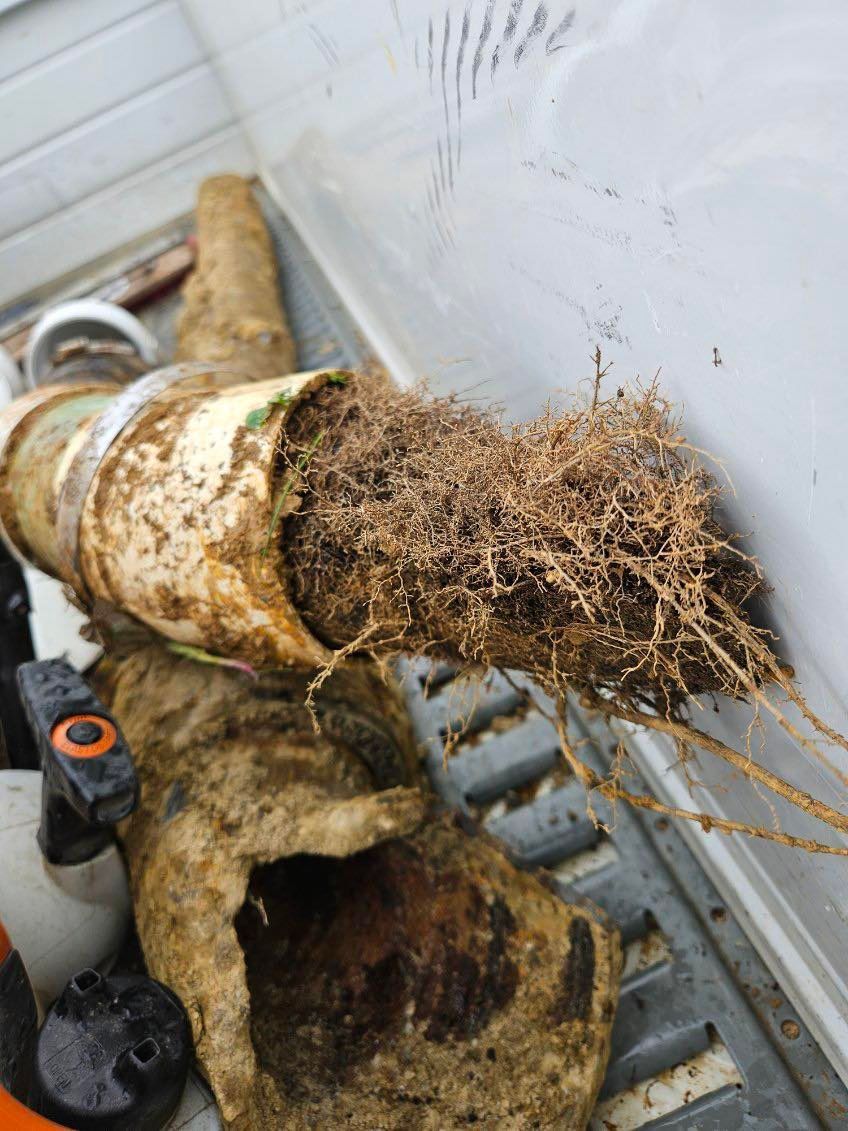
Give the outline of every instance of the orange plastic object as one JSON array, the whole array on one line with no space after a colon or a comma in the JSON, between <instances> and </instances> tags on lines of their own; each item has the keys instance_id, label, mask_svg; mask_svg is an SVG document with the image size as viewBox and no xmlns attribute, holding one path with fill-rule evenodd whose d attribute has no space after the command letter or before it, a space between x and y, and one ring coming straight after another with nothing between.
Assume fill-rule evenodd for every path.
<instances>
[{"instance_id":1,"label":"orange plastic object","mask_svg":"<svg viewBox=\"0 0 848 1131\"><path fill-rule=\"evenodd\" d=\"M96 757L106 752L113 747L117 739L116 727L108 720L101 716L85 714L68 717L56 725L51 733L51 741L54 747L69 756L80 758L89 758ZM90 722L95 724L102 729L102 735L96 742L84 745L74 743L68 736L68 731L75 723Z\"/></svg>"},{"instance_id":2,"label":"orange plastic object","mask_svg":"<svg viewBox=\"0 0 848 1131\"><path fill-rule=\"evenodd\" d=\"M0 1086L0 1127L5 1131L52 1131L68 1131L68 1129L28 1109Z\"/></svg>"},{"instance_id":3,"label":"orange plastic object","mask_svg":"<svg viewBox=\"0 0 848 1131\"><path fill-rule=\"evenodd\" d=\"M2 964L12 949L11 941L1 921L0 922L0 964Z\"/></svg>"}]
</instances>

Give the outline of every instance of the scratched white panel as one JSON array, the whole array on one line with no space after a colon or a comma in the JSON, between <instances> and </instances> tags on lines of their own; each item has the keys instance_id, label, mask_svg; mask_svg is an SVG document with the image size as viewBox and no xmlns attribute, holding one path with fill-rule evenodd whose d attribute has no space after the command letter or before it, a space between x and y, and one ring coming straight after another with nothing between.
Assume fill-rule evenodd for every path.
<instances>
[{"instance_id":1,"label":"scratched white panel","mask_svg":"<svg viewBox=\"0 0 848 1131\"><path fill-rule=\"evenodd\" d=\"M281 7L277 26L250 40L233 32L221 64L263 160L266 178L384 357L402 379L428 373L440 389L473 387L504 402L512 417L534 413L550 393L585 378L596 342L615 365L613 381L662 369L664 391L685 406L692 441L723 456L739 493L725 508L729 525L747 532L775 590L766 612L813 705L842 730L847 730L848 602L845 598L847 384L843 374L848 328L842 309L848 276L848 9L843 0L715 0L707 5L672 0L471 0L437 5L420 0L306 1ZM848 1076L848 962L844 945L848 904L844 864L758 843L704 837L691 836L780 973L840 1069ZM838 806L846 804L845 784L771 728L761 758L779 772ZM771 810L747 785L705 761L698 774L715 787L693 801L738 818L772 822ZM685 786L647 750L656 788L691 806ZM776 815L788 832L828 837L815 823L776 803ZM741 711L722 703L715 731L736 741L747 720ZM839 772L848 772L845 756L829 753ZM227 28L218 20L217 43L227 45Z\"/></svg>"},{"instance_id":2,"label":"scratched white panel","mask_svg":"<svg viewBox=\"0 0 848 1131\"><path fill-rule=\"evenodd\" d=\"M232 114L220 84L208 63L138 96L0 167L0 239L119 180L223 128L232 121Z\"/></svg>"},{"instance_id":3,"label":"scratched white panel","mask_svg":"<svg viewBox=\"0 0 848 1131\"><path fill-rule=\"evenodd\" d=\"M171 0L128 18L0 83L0 161L9 160L110 108L202 62L204 53L175 0ZM0 36L4 21L0 18Z\"/></svg>"},{"instance_id":4,"label":"scratched white panel","mask_svg":"<svg viewBox=\"0 0 848 1131\"><path fill-rule=\"evenodd\" d=\"M17 5L0 5L0 12L3 16L0 26L0 81L68 47L138 11L151 5L154 0L25 0Z\"/></svg>"}]
</instances>

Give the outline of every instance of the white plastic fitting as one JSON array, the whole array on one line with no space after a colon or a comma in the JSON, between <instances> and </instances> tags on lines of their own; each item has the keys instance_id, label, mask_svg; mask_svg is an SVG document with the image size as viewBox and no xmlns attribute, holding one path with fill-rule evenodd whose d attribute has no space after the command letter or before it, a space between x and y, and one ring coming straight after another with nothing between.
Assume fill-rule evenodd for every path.
<instances>
[{"instance_id":1,"label":"white plastic fitting","mask_svg":"<svg viewBox=\"0 0 848 1131\"><path fill-rule=\"evenodd\" d=\"M142 359L153 367L159 362L159 345L153 334L130 312L115 304L95 299L82 299L61 303L49 309L38 321L31 331L25 361L25 372L28 385L33 388L43 383L50 370L51 360L56 349L63 343L75 338L84 337L95 340L116 339L128 342L135 348Z\"/></svg>"}]
</instances>

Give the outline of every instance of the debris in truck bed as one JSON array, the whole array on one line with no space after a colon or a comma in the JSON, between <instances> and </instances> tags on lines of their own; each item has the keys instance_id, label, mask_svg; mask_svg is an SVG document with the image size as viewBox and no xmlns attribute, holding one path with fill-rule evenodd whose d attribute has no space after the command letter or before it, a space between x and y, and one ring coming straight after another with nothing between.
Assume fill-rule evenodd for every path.
<instances>
[{"instance_id":1,"label":"debris in truck bed","mask_svg":"<svg viewBox=\"0 0 848 1131\"><path fill-rule=\"evenodd\" d=\"M203 256L181 332L181 355L238 348L238 364L208 363L170 374L132 405L124 426L103 446L101 433L127 406L110 404L114 389L87 403L82 388L55 388L16 401L0 420L0 520L21 554L69 582L84 599L103 599L184 644L253 666L298 665L322 668L319 680L346 654L417 650L452 661L524 668L555 696L574 691L593 710L657 730L673 740L683 764L698 746L837 831L848 832L848 816L775 774L753 759L750 727L736 749L691 725L685 714L694 697L719 693L752 702L755 718L768 712L805 752L835 770L821 745L848 743L812 710L773 651L771 634L750 621L746 604L768 591L758 567L714 519L721 492L655 384L601 396L604 369L598 350L593 394L505 432L495 413L417 389L401 390L377 376L325 370L233 386L240 370L252 376L287 359L290 338L277 296L268 236L245 181L227 176L210 180L201 191L201 240L205 207L213 245L223 200L239 201L247 221L224 242L233 271L218 271L214 253L202 296ZM667 805L624 788L625 750L605 778L584 767L561 724L564 758L588 790L699 823L705 831L740 832L811 851L848 855L846 847ZM256 283L281 335L232 334L230 299L240 294L246 310ZM803 718L796 726L780 699ZM250 268L257 254L266 268Z\"/></svg>"},{"instance_id":2,"label":"debris in truck bed","mask_svg":"<svg viewBox=\"0 0 848 1131\"><path fill-rule=\"evenodd\" d=\"M187 373L226 388L155 384L186 375L181 369L147 377L143 393L77 385L43 387L13 403L0 418L0 520L20 552L73 585L82 598L106 600L176 640L254 666L297 665L320 669L319 682L345 654L421 650L438 658L525 668L551 693L578 692L585 706L668 734L685 762L692 745L707 750L823 823L848 832L848 816L778 776L752 758L750 729L739 751L690 725L684 714L695 695L718 692L752 701L757 712L768 712L809 755L828 761L818 742L848 743L814 714L771 649L769 634L749 621L744 603L766 589L756 569L713 519L719 490L686 443L656 389L590 401L503 433L493 415L368 376L328 370L228 386L226 372L202 364ZM811 851L848 855L848 848L666 805L623 788L623 754L606 778L587 771L572 749L563 725L562 750L574 773L590 790L701 823L704 831L740 832ZM111 416L127 407L133 409L129 423L100 449ZM804 735L780 705L778 694L789 699L813 734Z\"/></svg>"},{"instance_id":3,"label":"debris in truck bed","mask_svg":"<svg viewBox=\"0 0 848 1131\"><path fill-rule=\"evenodd\" d=\"M251 682L238 673L177 658L163 647L151 646L102 665L98 681L134 753L141 790L141 803L122 834L130 874L137 928L149 972L175 991L189 1010L198 1056L227 1121L252 1108L256 1067L249 1029L249 1005L243 958L232 922L245 898L252 867L288 856L310 852L343 856L415 830L425 815L427 799L414 785L414 756L402 707L365 663L344 669L320 706L326 730L317 736L304 703L305 677L283 673Z\"/></svg>"},{"instance_id":4,"label":"debris in truck bed","mask_svg":"<svg viewBox=\"0 0 848 1131\"><path fill-rule=\"evenodd\" d=\"M229 176L208 181L201 192L199 268L188 286L179 357L208 360L225 386L231 373L274 380L273 389L250 382L210 403L208 388L175 387L134 408L117 439L98 453L78 560L81 596L95 580L107 597L176 639L170 648L136 640L134 654L108 659L99 677L137 756L143 804L123 830L141 942L150 971L173 987L188 1007L200 1059L228 1124L244 1131L268 1127L439 1128L475 1123L493 1127L585 1127L605 1071L621 966L618 935L592 908L562 903L537 877L517 871L487 840L432 817L403 710L374 664L349 657L414 649L445 660L525 668L553 693L578 692L589 707L667 731L682 751L698 742L827 823L846 829L848 819L688 725L682 715L692 695L716 692L753 700L792 729L763 689L772 681L792 697L821 735L841 741L808 710L744 606L765 588L757 569L721 531L712 512L720 495L655 387L602 399L599 354L593 398L504 433L494 414L366 376L330 370L302 379L277 375L294 367L293 348L276 292L276 267L257 207L244 181ZM100 386L75 421L47 419L50 445L23 427L0 469L0 510L59 573L66 564L55 530L64 481L52 472L114 393ZM608 778L583 767L562 730L563 748L574 772L589 789L660 809L658 801L626 792L617 762ZM847 851L739 824L734 829L813 849ZM275 661L313 666L313 674L270 670ZM176 578L208 581L185 599ZM210 444L195 443L194 460L179 445L204 432ZM27 459L38 450L42 478L29 476ZM243 583L252 599L241 606L232 596ZM677 810L711 828L731 825Z\"/></svg>"},{"instance_id":5,"label":"debris in truck bed","mask_svg":"<svg viewBox=\"0 0 848 1131\"><path fill-rule=\"evenodd\" d=\"M681 433L679 421L654 384L601 397L602 369L598 351L593 396L504 431L494 412L373 377L323 387L297 406L284 430L284 474L297 470L296 502L283 522L280 546L294 603L313 635L342 654L355 650L425 652L438 659L523 669L556 696L572 690L591 708L670 734L685 761L690 744L707 750L827 824L848 832L848 817L772 774L751 757L750 746L740 753L688 724L684 712L694 696L714 693L752 701L758 711L767 712L808 752L824 760L817 740L848 744L812 712L772 650L770 633L753 625L745 610L749 600L768 592L758 567L720 527L713 514L722 492ZM700 821L705 830L741 831L798 847L846 855L847 849L676 809L674 815ZM627 793L617 772L602 780L581 765L562 730L563 748L573 770L589 788L663 811L659 802ZM802 735L769 690L769 683L790 700L811 726L813 739Z\"/></svg>"},{"instance_id":6,"label":"debris in truck bed","mask_svg":"<svg viewBox=\"0 0 848 1131\"><path fill-rule=\"evenodd\" d=\"M290 571L293 599L314 633L333 647L390 643L406 650L532 671L571 689L609 690L629 702L676 706L688 696L713 691L740 697L747 686L697 634L695 615L716 620L721 601L735 608L763 587L759 576L725 538L711 514L717 491L704 472L687 464L682 442L656 390L555 413L505 433L491 414L448 398L430 398L422 390L403 390L388 381L355 379L342 388L326 387L297 408L286 431L290 465L324 432L304 474L303 504L284 524L281 546ZM746 661L730 625L717 624L713 635L737 665ZM761 652L764 634L752 628L749 632ZM756 663L752 676L762 679L764 665Z\"/></svg>"},{"instance_id":7,"label":"debris in truck bed","mask_svg":"<svg viewBox=\"0 0 848 1131\"><path fill-rule=\"evenodd\" d=\"M307 1042L296 1042L298 1058L284 1067L289 1086L273 1070L275 1029L306 1015L328 985L340 988L332 941L356 950L349 986L358 981L358 1008L385 1046L384 1076L396 1046L395 1022L406 1004L403 988L389 966L411 976L424 958L430 969L419 969L419 993L448 1010L440 1043L430 1031L411 1072L460 1080L470 1100L447 1089L438 1109L445 1128L485 1100L463 1074L471 1028L515 1029L515 1047L501 1047L500 1095L513 1090L522 1042L531 1056L544 1041L550 1018L527 1035L518 988L537 1004L553 982L577 1000L583 1015L558 1021L557 1036L548 1042L553 1057L566 1037L583 1039L545 1103L577 1129L585 1125L604 1075L620 970L618 934L560 903L484 845L451 830L413 834L428 807L407 715L392 686L369 661L348 662L323 685L314 705L320 736L306 707L308 676L268 673L249 685L231 669L176 661L174 652L144 647L103 671L116 709L137 750L144 791L141 811L130 824L125 842L133 880L138 928L148 964L180 992L190 1011L199 1054L226 1120L244 1129L305 1125L302 1095L314 1110L358 1101L355 1125L375 1127L367 1111L380 1109L386 1126L411 1127L410 1106L402 1096L370 1099L377 1073L358 1098L340 1064L327 1064ZM297 930L310 925L314 889L289 894L285 909L273 891L264 896L261 877L310 871L332 897L352 852L345 896L360 933L348 939L343 915L326 928L327 948L294 952ZM518 947L506 928L534 909L527 892L548 909L550 955L543 954L544 930L520 947L535 946L535 959L558 958L545 977L533 969L532 988L505 951ZM212 209L217 194L241 199L245 187L228 177L207 182L201 191L201 272L222 234ZM217 318L197 338L188 315L180 326L182 349L191 340L204 358L227 353L228 321ZM275 354L256 336L238 351L239 360L256 379ZM434 875L438 855L419 844L447 838L440 860L474 868L468 875ZM209 308L218 310L229 281L218 265L208 276ZM585 928L571 968L562 964L568 924ZM501 913L498 897L472 877L486 867L513 907ZM253 250L250 239L223 249L246 273ZM415 938L404 935L401 910L415 902ZM246 936L255 922L261 923L259 959ZM331 1021L324 1034L329 1041L350 1033L344 1013L341 1034ZM262 424L283 402L278 394L260 413ZM440 963L451 957L453 979L447 986ZM237 914L246 931L237 941L233 921ZM464 891L469 899L455 907L452 898ZM252 308L243 294L236 311ZM458 1032L466 1042L444 1044ZM318 1125L333 1126L329 1110ZM368 1062L358 1057L367 1080Z\"/></svg>"}]
</instances>

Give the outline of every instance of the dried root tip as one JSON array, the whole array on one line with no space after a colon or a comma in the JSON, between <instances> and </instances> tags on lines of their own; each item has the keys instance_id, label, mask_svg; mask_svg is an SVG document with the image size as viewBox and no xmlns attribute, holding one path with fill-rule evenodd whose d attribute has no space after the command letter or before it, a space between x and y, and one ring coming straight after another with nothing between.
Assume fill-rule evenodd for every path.
<instances>
[{"instance_id":1,"label":"dried root tip","mask_svg":"<svg viewBox=\"0 0 848 1131\"><path fill-rule=\"evenodd\" d=\"M797 837L763 827L721 818L664 804L650 796L634 794L613 785L604 783L595 787L609 800L621 799L636 807L699 823L704 833L708 833L716 829L726 834L741 833L759 839L763 839L786 846L801 849L808 852L841 856L848 856L848 848L829 845L815 840Z\"/></svg>"},{"instance_id":2,"label":"dried root tip","mask_svg":"<svg viewBox=\"0 0 848 1131\"><path fill-rule=\"evenodd\" d=\"M622 788L615 777L603 778L579 759L569 739L564 705L559 716L550 720L556 727L560 737L562 751L569 766L588 791L587 807L594 817L590 796L595 790L612 803L620 799L635 807L698 823L706 834L714 828L726 834L740 833L810 852L848 857L848 848L826 844L812 839L798 837L778 831L664 804L652 796L633 793ZM585 695L580 704L588 709L598 709L600 704ZM684 728L690 730L693 744L700 745L695 737L701 734L692 728ZM618 715L613 705L606 704L607 713ZM676 740L681 743L680 750L686 750L678 733ZM836 824L822 817L826 824ZM736 757L736 752L726 749Z\"/></svg>"},{"instance_id":3,"label":"dried root tip","mask_svg":"<svg viewBox=\"0 0 848 1131\"><path fill-rule=\"evenodd\" d=\"M608 715L664 733L685 744L693 744L723 759L752 780L763 785L808 814L842 832L848 832L848 816L835 810L761 766L746 755L741 754L717 739L681 721L655 716L586 694L581 701L586 705Z\"/></svg>"}]
</instances>

